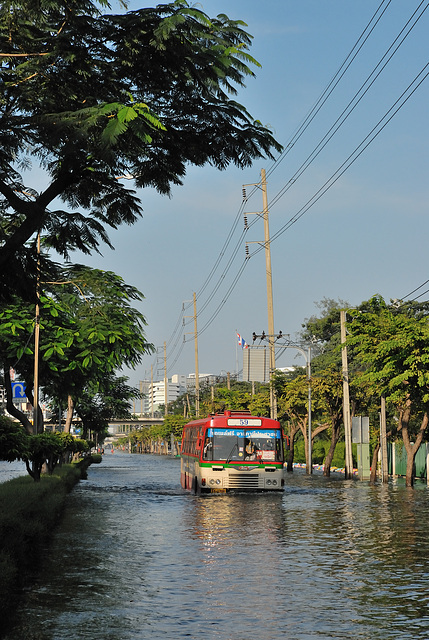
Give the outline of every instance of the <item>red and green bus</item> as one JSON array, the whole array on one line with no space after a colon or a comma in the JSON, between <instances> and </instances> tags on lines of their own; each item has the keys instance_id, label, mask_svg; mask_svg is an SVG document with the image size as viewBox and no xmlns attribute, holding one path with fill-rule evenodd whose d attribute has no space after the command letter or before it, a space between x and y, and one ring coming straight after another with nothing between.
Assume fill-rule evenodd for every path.
<instances>
[{"instance_id":1,"label":"red and green bus","mask_svg":"<svg viewBox=\"0 0 429 640\"><path fill-rule=\"evenodd\" d=\"M282 491L284 486L284 438L280 423L272 419L253 415L245 411L226 411L222 414L212 414L205 418L192 421L184 426L181 447L181 486L195 494L236 491Z\"/></svg>"}]
</instances>

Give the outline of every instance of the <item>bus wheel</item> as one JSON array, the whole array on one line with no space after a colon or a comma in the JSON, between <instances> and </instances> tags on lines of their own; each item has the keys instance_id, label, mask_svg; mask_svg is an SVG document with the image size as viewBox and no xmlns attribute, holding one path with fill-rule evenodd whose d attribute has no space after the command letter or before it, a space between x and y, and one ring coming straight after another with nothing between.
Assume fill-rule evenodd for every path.
<instances>
[{"instance_id":1,"label":"bus wheel","mask_svg":"<svg viewBox=\"0 0 429 640\"><path fill-rule=\"evenodd\" d=\"M198 483L197 477L195 477L193 483L193 491L194 495L201 495L201 489Z\"/></svg>"}]
</instances>

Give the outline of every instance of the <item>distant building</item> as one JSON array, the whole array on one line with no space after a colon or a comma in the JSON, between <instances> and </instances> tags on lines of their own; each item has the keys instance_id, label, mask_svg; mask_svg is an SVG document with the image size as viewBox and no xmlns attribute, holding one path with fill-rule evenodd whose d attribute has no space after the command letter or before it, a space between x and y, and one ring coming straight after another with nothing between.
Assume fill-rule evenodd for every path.
<instances>
[{"instance_id":1,"label":"distant building","mask_svg":"<svg viewBox=\"0 0 429 640\"><path fill-rule=\"evenodd\" d=\"M165 404L165 385L163 380L153 382L146 380L140 382L140 390L143 394L143 398L134 402L134 413L137 415L153 415L161 413L161 409ZM182 395L195 392L195 382L196 378L194 373L187 376L183 374L174 374L167 382L167 403L173 402ZM207 385L215 384L218 378L213 374L199 374L199 378L200 388Z\"/></svg>"}]
</instances>

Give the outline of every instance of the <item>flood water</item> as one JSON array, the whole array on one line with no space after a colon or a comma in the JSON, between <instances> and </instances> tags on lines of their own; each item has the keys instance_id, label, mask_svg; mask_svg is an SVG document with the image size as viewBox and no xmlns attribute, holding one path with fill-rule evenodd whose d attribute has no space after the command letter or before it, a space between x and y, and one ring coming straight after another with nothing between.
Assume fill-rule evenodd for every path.
<instances>
[{"instance_id":1,"label":"flood water","mask_svg":"<svg viewBox=\"0 0 429 640\"><path fill-rule=\"evenodd\" d=\"M105 454L102 464L90 466L88 480L80 482L70 495L64 519L57 531L39 581L29 589L7 640L128 640L188 638L198 640L320 640L325 638L371 640L426 640L429 636L429 494L425 484L408 490L400 481L384 486L336 477L328 480L317 474L309 477L299 470L287 475L285 492L277 495L252 494L193 496L182 491L179 484L179 459L163 457L120 454Z\"/></svg>"}]
</instances>

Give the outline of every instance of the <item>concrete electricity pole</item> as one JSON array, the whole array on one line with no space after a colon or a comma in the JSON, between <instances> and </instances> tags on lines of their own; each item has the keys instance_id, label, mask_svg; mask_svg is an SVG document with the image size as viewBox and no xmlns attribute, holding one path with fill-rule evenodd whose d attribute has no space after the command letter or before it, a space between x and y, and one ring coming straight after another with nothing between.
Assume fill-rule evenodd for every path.
<instances>
[{"instance_id":1,"label":"concrete electricity pole","mask_svg":"<svg viewBox=\"0 0 429 640\"><path fill-rule=\"evenodd\" d=\"M164 415L167 416L168 392L168 386L167 369L167 365L166 346L166 342L164 342L164 398L165 404Z\"/></svg>"},{"instance_id":2,"label":"concrete electricity pole","mask_svg":"<svg viewBox=\"0 0 429 640\"><path fill-rule=\"evenodd\" d=\"M386 425L386 407L385 396L384 393L381 397L380 427L380 434L381 456L381 468L382 482L387 484L388 480L388 461Z\"/></svg>"},{"instance_id":3,"label":"concrete electricity pole","mask_svg":"<svg viewBox=\"0 0 429 640\"><path fill-rule=\"evenodd\" d=\"M37 269L36 292L35 330L34 331L35 338L34 355L34 371L33 394L33 429L35 434L38 434L39 428L39 358L40 324L40 231L37 237Z\"/></svg>"},{"instance_id":4,"label":"concrete electricity pole","mask_svg":"<svg viewBox=\"0 0 429 640\"><path fill-rule=\"evenodd\" d=\"M196 417L199 417L199 376L198 353L198 345L197 322L196 297L195 291L193 295L194 315L194 319L195 353L195 401Z\"/></svg>"},{"instance_id":5,"label":"concrete electricity pole","mask_svg":"<svg viewBox=\"0 0 429 640\"><path fill-rule=\"evenodd\" d=\"M154 392L153 383L153 365L151 365L151 376L150 395L151 415L152 419L154 416L154 407L153 396Z\"/></svg>"},{"instance_id":6,"label":"concrete electricity pole","mask_svg":"<svg viewBox=\"0 0 429 640\"><path fill-rule=\"evenodd\" d=\"M341 309L340 314L341 340L342 348L342 367L343 389L343 411L345 435L345 478L349 479L353 477L352 444L351 431L350 405L349 394L349 385L348 368L346 340L346 329L345 325L346 321L346 311Z\"/></svg>"},{"instance_id":7,"label":"concrete electricity pole","mask_svg":"<svg viewBox=\"0 0 429 640\"><path fill-rule=\"evenodd\" d=\"M277 420L277 407L276 398L272 382L272 377L275 371L275 357L274 334L273 292L272 285L271 253L270 246L269 222L266 175L265 169L261 169L261 183L263 199L264 238L266 269L267 293L268 326L269 344L270 385L270 417Z\"/></svg>"}]
</instances>

